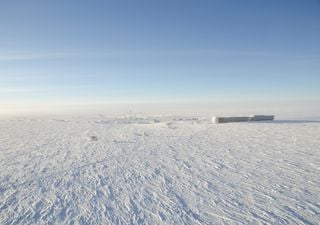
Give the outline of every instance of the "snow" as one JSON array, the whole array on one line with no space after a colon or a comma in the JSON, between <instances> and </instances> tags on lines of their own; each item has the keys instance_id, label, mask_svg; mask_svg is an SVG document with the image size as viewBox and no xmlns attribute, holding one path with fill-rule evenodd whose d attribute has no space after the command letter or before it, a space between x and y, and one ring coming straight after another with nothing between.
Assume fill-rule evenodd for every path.
<instances>
[{"instance_id":1,"label":"snow","mask_svg":"<svg viewBox=\"0 0 320 225\"><path fill-rule=\"evenodd\" d=\"M320 219L320 123L313 121L281 121L217 124L212 124L209 118L194 118L166 116L121 116L115 117L97 116L93 117L26 118L0 119L0 224L243 224L317 224Z\"/></svg>"}]
</instances>

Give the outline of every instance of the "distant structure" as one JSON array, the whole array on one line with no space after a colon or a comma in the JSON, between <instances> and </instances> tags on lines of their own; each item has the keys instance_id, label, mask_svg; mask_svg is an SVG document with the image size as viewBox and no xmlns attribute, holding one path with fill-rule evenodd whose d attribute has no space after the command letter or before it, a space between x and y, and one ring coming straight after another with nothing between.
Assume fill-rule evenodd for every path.
<instances>
[{"instance_id":1,"label":"distant structure","mask_svg":"<svg viewBox=\"0 0 320 225\"><path fill-rule=\"evenodd\" d=\"M213 117L212 120L213 123L223 123L236 122L240 122L257 121L267 121L274 120L274 115L251 115L253 116L249 116L231 117Z\"/></svg>"},{"instance_id":2,"label":"distant structure","mask_svg":"<svg viewBox=\"0 0 320 225\"><path fill-rule=\"evenodd\" d=\"M213 117L212 120L214 123L222 123L237 122L242 122L249 121L249 117L248 116L245 116L241 117Z\"/></svg>"},{"instance_id":3,"label":"distant structure","mask_svg":"<svg viewBox=\"0 0 320 225\"><path fill-rule=\"evenodd\" d=\"M249 116L249 121L261 121L270 120L274 120L274 115L254 115L250 117Z\"/></svg>"}]
</instances>

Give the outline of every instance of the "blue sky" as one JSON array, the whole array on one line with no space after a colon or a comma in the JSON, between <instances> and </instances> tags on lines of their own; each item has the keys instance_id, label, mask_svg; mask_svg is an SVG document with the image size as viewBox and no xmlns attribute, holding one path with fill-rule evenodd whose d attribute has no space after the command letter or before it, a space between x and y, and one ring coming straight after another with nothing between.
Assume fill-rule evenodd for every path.
<instances>
[{"instance_id":1,"label":"blue sky","mask_svg":"<svg viewBox=\"0 0 320 225\"><path fill-rule=\"evenodd\" d=\"M230 99L234 101L257 101L261 99L272 102L281 99L285 101L320 101L320 1L314 0L272 0L268 1L256 0L249 1L213 0L152 0L120 1L94 0L88 1L80 0L56 1L32 0L28 1L2 0L0 4L0 103L75 102L148 102L193 101L206 102Z\"/></svg>"}]
</instances>

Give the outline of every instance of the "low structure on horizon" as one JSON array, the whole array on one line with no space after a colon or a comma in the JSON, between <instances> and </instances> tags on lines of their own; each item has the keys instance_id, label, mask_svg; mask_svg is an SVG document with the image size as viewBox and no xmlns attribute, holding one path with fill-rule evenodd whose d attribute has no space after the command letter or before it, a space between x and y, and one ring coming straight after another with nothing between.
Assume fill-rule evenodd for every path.
<instances>
[{"instance_id":1,"label":"low structure on horizon","mask_svg":"<svg viewBox=\"0 0 320 225\"><path fill-rule=\"evenodd\" d=\"M270 121L274 120L274 115L251 115L253 116L248 116L230 117L213 117L212 120L213 123L223 123L236 122L240 122L257 121Z\"/></svg>"},{"instance_id":2,"label":"low structure on horizon","mask_svg":"<svg viewBox=\"0 0 320 225\"><path fill-rule=\"evenodd\" d=\"M270 120L274 120L274 117L276 116L272 115L254 115L250 117L249 116L249 121L261 121Z\"/></svg>"}]
</instances>

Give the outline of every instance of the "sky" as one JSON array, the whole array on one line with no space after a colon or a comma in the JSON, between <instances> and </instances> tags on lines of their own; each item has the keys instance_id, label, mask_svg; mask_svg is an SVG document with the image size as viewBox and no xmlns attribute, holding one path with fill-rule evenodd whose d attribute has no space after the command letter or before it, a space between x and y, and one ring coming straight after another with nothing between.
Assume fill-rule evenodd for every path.
<instances>
[{"instance_id":1,"label":"sky","mask_svg":"<svg viewBox=\"0 0 320 225\"><path fill-rule=\"evenodd\" d=\"M242 1L234 0L111 0L70 0L66 1L32 0L1 0L0 5L0 105L4 107L17 105L52 104L78 104L134 102L171 103L180 102L257 105L259 103L285 105L295 105L299 108L313 106L320 101L320 0L246 0Z\"/></svg>"}]
</instances>

